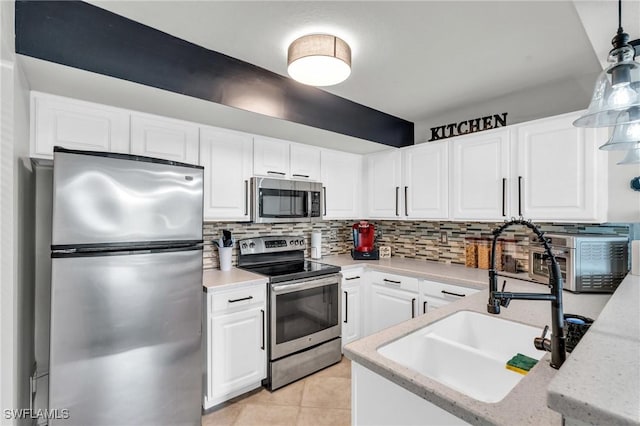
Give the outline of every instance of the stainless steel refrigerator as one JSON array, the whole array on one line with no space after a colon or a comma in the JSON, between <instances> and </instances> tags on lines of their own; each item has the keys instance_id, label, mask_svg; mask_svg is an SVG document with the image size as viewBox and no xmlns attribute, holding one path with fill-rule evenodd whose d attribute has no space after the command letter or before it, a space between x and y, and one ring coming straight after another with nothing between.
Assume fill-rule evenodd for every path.
<instances>
[{"instance_id":1,"label":"stainless steel refrigerator","mask_svg":"<svg viewBox=\"0 0 640 426\"><path fill-rule=\"evenodd\" d=\"M49 409L68 410L68 419L51 420L50 425L199 425L201 417L202 375L201 340L203 167L142 157L96 152L75 151L56 148L54 152L51 258L51 305L49 379Z\"/></svg>"}]
</instances>

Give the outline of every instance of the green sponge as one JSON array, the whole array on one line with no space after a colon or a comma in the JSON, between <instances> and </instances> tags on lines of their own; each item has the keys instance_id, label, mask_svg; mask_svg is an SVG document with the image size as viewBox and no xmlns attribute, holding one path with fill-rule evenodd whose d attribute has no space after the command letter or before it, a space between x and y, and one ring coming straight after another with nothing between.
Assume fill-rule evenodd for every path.
<instances>
[{"instance_id":1,"label":"green sponge","mask_svg":"<svg viewBox=\"0 0 640 426\"><path fill-rule=\"evenodd\" d=\"M510 370L517 372L521 374L526 375L530 369L534 367L538 362L536 359L532 358L520 353L513 357L507 362L505 367Z\"/></svg>"}]
</instances>

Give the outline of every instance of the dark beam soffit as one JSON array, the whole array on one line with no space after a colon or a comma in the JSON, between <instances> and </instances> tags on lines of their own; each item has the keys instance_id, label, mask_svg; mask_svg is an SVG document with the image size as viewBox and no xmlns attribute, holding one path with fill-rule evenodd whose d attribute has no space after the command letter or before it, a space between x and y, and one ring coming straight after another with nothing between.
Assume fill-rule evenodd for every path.
<instances>
[{"instance_id":1,"label":"dark beam soffit","mask_svg":"<svg viewBox=\"0 0 640 426\"><path fill-rule=\"evenodd\" d=\"M395 147L412 146L414 137L414 124L410 122L315 88L300 84L288 78L256 66L194 44L100 8L80 1L35 1L17 0L16 5L16 53L161 89L265 115Z\"/></svg>"}]
</instances>

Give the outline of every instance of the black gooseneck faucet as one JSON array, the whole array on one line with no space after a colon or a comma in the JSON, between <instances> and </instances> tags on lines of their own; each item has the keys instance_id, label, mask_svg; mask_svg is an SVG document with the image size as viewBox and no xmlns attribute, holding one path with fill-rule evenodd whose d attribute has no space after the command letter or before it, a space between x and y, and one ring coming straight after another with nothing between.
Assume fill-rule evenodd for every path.
<instances>
[{"instance_id":1,"label":"black gooseneck faucet","mask_svg":"<svg viewBox=\"0 0 640 426\"><path fill-rule=\"evenodd\" d=\"M489 273L489 298L487 306L487 311L492 314L499 314L501 306L507 307L512 299L529 300L544 300L551 301L552 327L552 334L551 339L545 338L548 328L544 329L542 336L534 339L534 345L537 349L551 351L551 364L553 368L559 369L566 359L562 296L563 284L559 266L553 254L549 243L540 229L531 222L521 219L512 219L493 231L493 244L491 252L491 263ZM498 238L508 227L522 225L527 227L535 233L545 250L547 258L551 265L551 271L549 282L550 293L513 293L504 291L506 279L501 291L496 290L498 276L519 279L514 277L499 274L496 270L495 265L496 246Z\"/></svg>"}]
</instances>

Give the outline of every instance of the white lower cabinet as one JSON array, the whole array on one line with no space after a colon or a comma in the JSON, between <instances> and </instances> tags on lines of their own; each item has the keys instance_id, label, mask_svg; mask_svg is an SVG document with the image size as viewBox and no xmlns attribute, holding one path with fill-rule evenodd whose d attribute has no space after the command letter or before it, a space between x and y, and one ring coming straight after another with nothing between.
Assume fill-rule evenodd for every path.
<instances>
[{"instance_id":1,"label":"white lower cabinet","mask_svg":"<svg viewBox=\"0 0 640 426\"><path fill-rule=\"evenodd\" d=\"M343 271L342 286L343 295L342 308L342 329L341 333L342 343L342 347L349 343L358 339L362 336L362 300L363 288L362 286L364 270L362 268L353 270Z\"/></svg>"},{"instance_id":2,"label":"white lower cabinet","mask_svg":"<svg viewBox=\"0 0 640 426\"><path fill-rule=\"evenodd\" d=\"M262 381L266 376L266 367L267 363L266 352L266 283L260 283L242 288L206 294L207 311L205 328L206 340L206 372L203 407L207 409L260 386Z\"/></svg>"},{"instance_id":3,"label":"white lower cabinet","mask_svg":"<svg viewBox=\"0 0 640 426\"><path fill-rule=\"evenodd\" d=\"M460 300L481 290L466 287L425 280L420 281L420 291L421 301L420 314L424 314L430 311L459 300Z\"/></svg>"},{"instance_id":4,"label":"white lower cabinet","mask_svg":"<svg viewBox=\"0 0 640 426\"><path fill-rule=\"evenodd\" d=\"M352 366L352 425L356 426L365 425L387 425L391 426L400 425L467 425L470 424L443 409L357 363L353 361Z\"/></svg>"},{"instance_id":5,"label":"white lower cabinet","mask_svg":"<svg viewBox=\"0 0 640 426\"><path fill-rule=\"evenodd\" d=\"M366 310L365 333L369 335L414 317L418 314L418 301L419 297L418 286L418 279L394 274L389 274L376 271L371 271L369 275L370 279L370 285L368 289L368 309Z\"/></svg>"}]
</instances>

